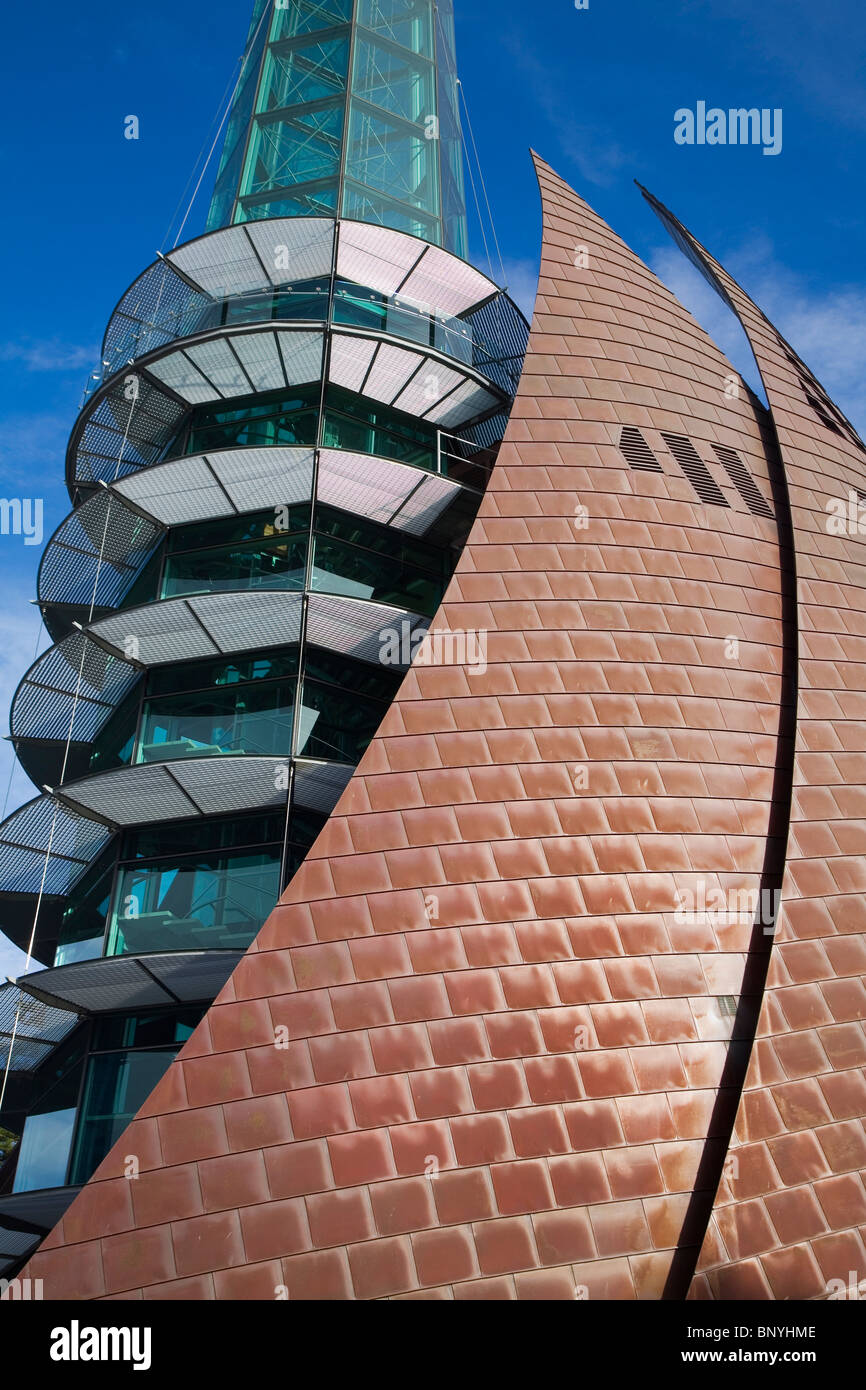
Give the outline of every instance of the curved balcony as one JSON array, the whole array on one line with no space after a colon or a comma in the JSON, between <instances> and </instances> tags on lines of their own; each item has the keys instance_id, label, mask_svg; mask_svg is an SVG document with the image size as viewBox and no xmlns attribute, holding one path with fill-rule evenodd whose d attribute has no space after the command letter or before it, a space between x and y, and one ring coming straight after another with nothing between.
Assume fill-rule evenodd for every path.
<instances>
[{"instance_id":1,"label":"curved balcony","mask_svg":"<svg viewBox=\"0 0 866 1390\"><path fill-rule=\"evenodd\" d=\"M372 324L400 338L437 347L447 356L483 370L504 390L513 394L528 331L525 319L503 290L467 262L409 234L364 223L300 217L256 221L212 232L179 247L147 268L121 297L105 332L100 369L92 380L98 384L130 362L173 341L231 322L276 318L324 322L331 315L334 322Z\"/></svg>"},{"instance_id":2,"label":"curved balcony","mask_svg":"<svg viewBox=\"0 0 866 1390\"><path fill-rule=\"evenodd\" d=\"M163 461L171 450L182 454L183 431L198 407L239 404L269 394L306 394L310 401L294 422L295 444L314 444L323 376L328 387L337 387L440 431L463 430L505 410L509 398L489 379L470 368L454 364L438 351L406 346L386 334L360 329L312 329L278 323L265 329L258 325L217 330L143 356L132 369L114 376L88 401L78 418L67 451L67 483L74 500L77 491L112 482ZM300 430L310 437L297 439Z\"/></svg>"},{"instance_id":3,"label":"curved balcony","mask_svg":"<svg viewBox=\"0 0 866 1390\"><path fill-rule=\"evenodd\" d=\"M96 740L132 694L143 672L160 667L178 668L217 657L298 648L303 628L307 645L378 668L383 631L425 632L428 621L411 610L350 597L288 590L255 589L194 595L139 606L99 619L41 654L19 684L11 706L11 735L20 763L38 786L81 777L87 772ZM176 718L179 743L148 744L136 722L131 730L124 729L119 741L135 740L136 758L156 762L198 749L198 755L253 752L264 731L286 743L281 752L302 752L301 740L310 735L316 720L301 707L302 725L293 738L291 712L261 705L261 714L242 716L232 706L232 685L209 697L211 737L201 736L207 718L189 715L191 735ZM404 643L389 666L401 674L408 663L409 645ZM225 745L227 724L234 730L229 745ZM288 683L296 686L297 670ZM135 719L144 724L140 710Z\"/></svg>"},{"instance_id":4,"label":"curved balcony","mask_svg":"<svg viewBox=\"0 0 866 1390\"><path fill-rule=\"evenodd\" d=\"M171 528L311 502L316 478L316 501L422 538L430 533L447 511L467 496L464 485L416 466L381 457L344 450L276 447L225 449L177 458L130 475L91 496L64 520L46 545L38 575L38 601L51 636L58 642L75 622L86 621L92 604L95 618L119 607Z\"/></svg>"},{"instance_id":5,"label":"curved balcony","mask_svg":"<svg viewBox=\"0 0 866 1390\"><path fill-rule=\"evenodd\" d=\"M51 967L22 976L14 985L25 995L58 1013L64 1010L80 1016L155 1008L170 1005L210 1002L218 994L240 959L244 951L212 949L198 950L166 950L110 956Z\"/></svg>"},{"instance_id":6,"label":"curved balcony","mask_svg":"<svg viewBox=\"0 0 866 1390\"><path fill-rule=\"evenodd\" d=\"M58 1006L24 990L18 982L8 981L0 986L0 1063L11 1073L29 1073L36 1069L71 1031L77 1023L77 1018L63 1005Z\"/></svg>"},{"instance_id":7,"label":"curved balcony","mask_svg":"<svg viewBox=\"0 0 866 1390\"><path fill-rule=\"evenodd\" d=\"M171 762L170 771L180 776L173 784L166 765L143 765L92 775L69 783L60 791L48 791L17 810L0 826L0 927L15 944L25 950L32 936L37 960L52 959L60 939L64 914L72 893L108 851L122 828L184 823L192 843L201 843L195 826L218 814L236 815L240 810L277 808L282 826L290 787L292 814L312 813L313 819L330 814L353 774L353 765L298 756L268 759L251 757ZM159 931L174 931L164 913ZM267 902L268 911L277 895L276 888ZM112 822L106 812L110 809L118 819Z\"/></svg>"}]
</instances>

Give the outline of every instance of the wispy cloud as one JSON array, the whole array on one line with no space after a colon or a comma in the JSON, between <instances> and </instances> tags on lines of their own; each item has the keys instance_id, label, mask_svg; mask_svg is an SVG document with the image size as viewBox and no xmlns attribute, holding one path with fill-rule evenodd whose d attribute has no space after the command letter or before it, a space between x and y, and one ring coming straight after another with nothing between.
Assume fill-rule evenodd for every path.
<instances>
[{"instance_id":1,"label":"wispy cloud","mask_svg":"<svg viewBox=\"0 0 866 1390\"><path fill-rule=\"evenodd\" d=\"M504 261L505 283L511 297L518 305L531 322L537 291L539 265L529 259L513 259L506 257Z\"/></svg>"},{"instance_id":2,"label":"wispy cloud","mask_svg":"<svg viewBox=\"0 0 866 1390\"><path fill-rule=\"evenodd\" d=\"M0 485L4 491L12 487L30 494L35 484L55 487L62 483L63 462L70 431L70 418L64 414L32 412L3 416L0 432Z\"/></svg>"},{"instance_id":3,"label":"wispy cloud","mask_svg":"<svg viewBox=\"0 0 866 1390\"><path fill-rule=\"evenodd\" d=\"M866 291L859 287L842 285L820 291L776 259L772 244L765 238L755 238L719 256L720 261L788 340L861 434L866 433ZM672 246L659 248L649 256L651 267L686 306L751 385L755 386L755 367L745 336L724 304L679 251Z\"/></svg>"},{"instance_id":4,"label":"wispy cloud","mask_svg":"<svg viewBox=\"0 0 866 1390\"><path fill-rule=\"evenodd\" d=\"M91 345L83 346L66 344L57 340L39 341L30 341L0 345L0 361L21 362L29 372L55 372L80 371L92 367L98 357L98 348Z\"/></svg>"},{"instance_id":5,"label":"wispy cloud","mask_svg":"<svg viewBox=\"0 0 866 1390\"><path fill-rule=\"evenodd\" d=\"M516 36L505 35L502 40L517 68L521 71L534 101L543 112L559 144L562 154L575 165L584 180L600 186L612 185L620 171L636 162L632 154L612 138L609 127L578 119L569 114L569 100L559 83L550 62L534 57Z\"/></svg>"}]
</instances>

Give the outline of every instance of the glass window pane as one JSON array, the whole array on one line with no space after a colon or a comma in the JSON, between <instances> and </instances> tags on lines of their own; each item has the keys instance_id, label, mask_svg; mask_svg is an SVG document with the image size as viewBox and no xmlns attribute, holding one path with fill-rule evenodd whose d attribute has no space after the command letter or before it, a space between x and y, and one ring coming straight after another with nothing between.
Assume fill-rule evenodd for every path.
<instances>
[{"instance_id":1,"label":"glass window pane","mask_svg":"<svg viewBox=\"0 0 866 1390\"><path fill-rule=\"evenodd\" d=\"M76 1110L74 1106L42 1114L31 1114L25 1121L14 1180L13 1193L65 1185L70 1150L75 1124Z\"/></svg>"},{"instance_id":2,"label":"glass window pane","mask_svg":"<svg viewBox=\"0 0 866 1390\"><path fill-rule=\"evenodd\" d=\"M243 194L259 193L289 185L337 175L340 155L343 126L343 102L339 106L296 114L293 118L256 119Z\"/></svg>"},{"instance_id":3,"label":"glass window pane","mask_svg":"<svg viewBox=\"0 0 866 1390\"><path fill-rule=\"evenodd\" d=\"M270 38L272 42L302 34L327 28L348 22L352 17L353 0L277 0L272 23Z\"/></svg>"},{"instance_id":4,"label":"glass window pane","mask_svg":"<svg viewBox=\"0 0 866 1390\"><path fill-rule=\"evenodd\" d=\"M113 955L171 949L245 949L251 942L278 898L280 856L278 847L255 852L160 861L128 867L119 875L108 954Z\"/></svg>"},{"instance_id":5,"label":"glass window pane","mask_svg":"<svg viewBox=\"0 0 866 1390\"><path fill-rule=\"evenodd\" d=\"M413 126L383 112L376 112L352 101L346 167L347 177L387 197L388 201L395 201L407 205L407 212L416 207L436 217L439 211L436 145L436 140L426 138L424 125Z\"/></svg>"},{"instance_id":6,"label":"glass window pane","mask_svg":"<svg viewBox=\"0 0 866 1390\"><path fill-rule=\"evenodd\" d=\"M162 598L199 593L260 589L294 590L303 588L307 542L306 534L271 543L267 546L255 545L211 549L168 557L162 587Z\"/></svg>"},{"instance_id":7,"label":"glass window pane","mask_svg":"<svg viewBox=\"0 0 866 1390\"><path fill-rule=\"evenodd\" d=\"M152 762L191 757L236 754L278 756L290 754L294 681L175 695L147 701L144 708L137 747L136 762Z\"/></svg>"},{"instance_id":8,"label":"glass window pane","mask_svg":"<svg viewBox=\"0 0 866 1390\"><path fill-rule=\"evenodd\" d=\"M271 48L267 55L257 109L260 114L302 103L312 102L335 96L345 91L348 66L348 38L339 38L297 45L287 52L279 52Z\"/></svg>"},{"instance_id":9,"label":"glass window pane","mask_svg":"<svg viewBox=\"0 0 866 1390\"><path fill-rule=\"evenodd\" d=\"M296 188L282 192L277 196L263 200L259 199L244 198L235 221L257 220L291 216L335 216L337 204L337 180L324 180L310 184L304 188Z\"/></svg>"},{"instance_id":10,"label":"glass window pane","mask_svg":"<svg viewBox=\"0 0 866 1390\"><path fill-rule=\"evenodd\" d=\"M86 1181L134 1116L164 1074L176 1054L177 1048L172 1049L114 1053L90 1058L71 1176L72 1183Z\"/></svg>"},{"instance_id":11,"label":"glass window pane","mask_svg":"<svg viewBox=\"0 0 866 1390\"><path fill-rule=\"evenodd\" d=\"M353 98L359 97L410 122L424 122L426 117L436 115L432 64L411 54L404 49L397 49L359 34L356 44L352 89Z\"/></svg>"},{"instance_id":12,"label":"glass window pane","mask_svg":"<svg viewBox=\"0 0 866 1390\"><path fill-rule=\"evenodd\" d=\"M302 706L300 714L299 751L309 756L353 763L359 761L384 716L386 705L361 697L355 692L325 686L307 678L303 683Z\"/></svg>"},{"instance_id":13,"label":"glass window pane","mask_svg":"<svg viewBox=\"0 0 866 1390\"><path fill-rule=\"evenodd\" d=\"M342 215L347 218L368 222L402 231L437 245L441 244L441 230L436 216L429 216L419 210L412 210L380 193L376 193L347 181L343 195Z\"/></svg>"},{"instance_id":14,"label":"glass window pane","mask_svg":"<svg viewBox=\"0 0 866 1390\"><path fill-rule=\"evenodd\" d=\"M96 863L71 891L63 915L54 962L54 966L100 957L102 950L114 871L114 853L110 852Z\"/></svg>"},{"instance_id":15,"label":"glass window pane","mask_svg":"<svg viewBox=\"0 0 866 1390\"><path fill-rule=\"evenodd\" d=\"M439 577L420 571L397 556L384 556L330 537L317 535L315 539L312 589L368 599L407 608L416 613L432 616L440 600L443 587Z\"/></svg>"},{"instance_id":16,"label":"glass window pane","mask_svg":"<svg viewBox=\"0 0 866 1390\"><path fill-rule=\"evenodd\" d=\"M357 17L359 23L368 29L413 52L425 55L431 59L433 55L433 12L432 0L359 0Z\"/></svg>"}]
</instances>

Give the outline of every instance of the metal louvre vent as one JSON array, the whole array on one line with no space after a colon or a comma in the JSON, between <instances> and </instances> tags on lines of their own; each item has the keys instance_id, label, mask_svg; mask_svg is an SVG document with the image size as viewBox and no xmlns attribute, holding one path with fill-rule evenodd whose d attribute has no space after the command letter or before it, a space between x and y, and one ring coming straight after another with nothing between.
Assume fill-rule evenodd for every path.
<instances>
[{"instance_id":1,"label":"metal louvre vent","mask_svg":"<svg viewBox=\"0 0 866 1390\"><path fill-rule=\"evenodd\" d=\"M631 466L638 470L662 473L663 469L638 428L626 424L622 429L619 447Z\"/></svg>"},{"instance_id":2,"label":"metal louvre vent","mask_svg":"<svg viewBox=\"0 0 866 1390\"><path fill-rule=\"evenodd\" d=\"M706 465L697 453L691 442L687 437L661 431L662 436L670 451L679 464L701 501L726 508L730 505L721 490L713 479Z\"/></svg>"},{"instance_id":3,"label":"metal louvre vent","mask_svg":"<svg viewBox=\"0 0 866 1390\"><path fill-rule=\"evenodd\" d=\"M714 443L712 447L720 463L750 511L754 514L770 520L774 519L774 512L758 488L749 471L736 452L728 446Z\"/></svg>"}]
</instances>

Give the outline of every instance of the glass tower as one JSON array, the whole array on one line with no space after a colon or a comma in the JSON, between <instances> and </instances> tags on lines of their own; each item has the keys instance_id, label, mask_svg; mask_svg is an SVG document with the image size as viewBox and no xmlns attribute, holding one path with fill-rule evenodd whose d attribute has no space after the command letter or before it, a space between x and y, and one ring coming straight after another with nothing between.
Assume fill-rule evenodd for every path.
<instances>
[{"instance_id":1,"label":"glass tower","mask_svg":"<svg viewBox=\"0 0 866 1390\"><path fill-rule=\"evenodd\" d=\"M452 0L285 0L271 9L265 0L257 0L239 79L228 119L226 138L207 224L209 230L248 220L288 216L339 215L405 231L466 257L467 238L460 137Z\"/></svg>"},{"instance_id":2,"label":"glass tower","mask_svg":"<svg viewBox=\"0 0 866 1390\"><path fill-rule=\"evenodd\" d=\"M330 814L380 723L449 581L496 456L522 366L528 325L506 294L467 260L451 5L424 0L256 0L245 58L229 110L206 232L154 261L119 298L67 449L66 478L73 509L49 541L39 568L38 601L52 643L20 681L9 720L17 755L40 793L0 825L0 926L41 964L0 991L0 1038L7 1079L0 1125L21 1138L0 1169L0 1276L28 1254L118 1137L237 964Z\"/></svg>"}]
</instances>

